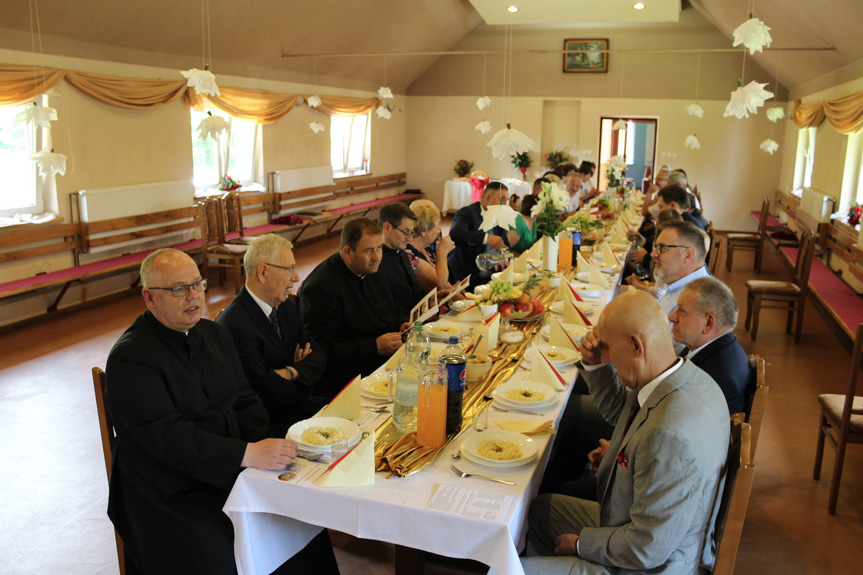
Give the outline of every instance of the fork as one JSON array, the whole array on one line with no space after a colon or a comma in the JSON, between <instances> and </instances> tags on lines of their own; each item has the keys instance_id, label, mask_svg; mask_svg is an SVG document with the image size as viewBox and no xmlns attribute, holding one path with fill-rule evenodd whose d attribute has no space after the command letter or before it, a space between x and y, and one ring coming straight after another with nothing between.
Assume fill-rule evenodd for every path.
<instances>
[{"instance_id":1,"label":"fork","mask_svg":"<svg viewBox=\"0 0 863 575\"><path fill-rule=\"evenodd\" d=\"M453 465L450 465L450 468L458 475L463 478L469 477L473 477L480 478L504 484L512 486L517 485L513 482L484 475L468 473L462 471Z\"/></svg>"},{"instance_id":2,"label":"fork","mask_svg":"<svg viewBox=\"0 0 863 575\"><path fill-rule=\"evenodd\" d=\"M386 407L377 407L365 405L362 405L362 408L372 412L379 413L388 413L389 409Z\"/></svg>"}]
</instances>

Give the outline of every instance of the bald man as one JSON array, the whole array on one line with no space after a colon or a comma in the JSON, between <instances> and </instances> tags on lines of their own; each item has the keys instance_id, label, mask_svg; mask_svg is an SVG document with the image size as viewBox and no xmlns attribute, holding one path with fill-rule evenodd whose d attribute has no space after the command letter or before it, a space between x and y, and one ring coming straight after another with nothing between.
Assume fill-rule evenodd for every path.
<instances>
[{"instance_id":1,"label":"bald man","mask_svg":"<svg viewBox=\"0 0 863 575\"><path fill-rule=\"evenodd\" d=\"M108 514L124 542L126 574L189 573L236 574L232 523L221 510L241 468L284 469L298 453L295 442L282 438L266 438L268 419L266 410L246 379L229 330L201 317L206 284L193 260L182 252L166 248L149 255L141 265L142 296L148 308L116 342L108 357L106 371L106 402L116 430L116 445L110 479ZM314 565L317 572L338 573L325 531L284 567L299 572Z\"/></svg>"},{"instance_id":2,"label":"bald man","mask_svg":"<svg viewBox=\"0 0 863 575\"><path fill-rule=\"evenodd\" d=\"M716 383L692 363L675 356L666 316L657 302L647 293L635 291L622 294L606 307L595 329L583 338L581 368L600 413L610 422L616 422L607 455L602 459L597 476L598 503L556 494L542 495L532 502L529 517L529 554L543 555L522 560L527 574L594 574L633 571L670 574L699 574L716 561L712 541L713 525L719 502L730 431L729 412L723 395Z\"/></svg>"}]
</instances>

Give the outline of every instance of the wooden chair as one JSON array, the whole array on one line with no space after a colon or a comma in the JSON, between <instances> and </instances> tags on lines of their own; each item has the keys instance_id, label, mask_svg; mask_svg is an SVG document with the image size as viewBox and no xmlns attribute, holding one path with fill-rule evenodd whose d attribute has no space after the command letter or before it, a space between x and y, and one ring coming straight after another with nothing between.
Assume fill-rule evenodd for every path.
<instances>
[{"instance_id":1,"label":"wooden chair","mask_svg":"<svg viewBox=\"0 0 863 575\"><path fill-rule=\"evenodd\" d=\"M107 476L110 482L112 462L112 455L115 442L115 433L113 425L105 404L104 394L105 390L105 371L95 366L92 371L98 416L100 425L103 453L106 468ZM121 575L125 575L125 565L123 545L122 540L115 530L115 539L119 564L119 568Z\"/></svg>"},{"instance_id":2,"label":"wooden chair","mask_svg":"<svg viewBox=\"0 0 863 575\"><path fill-rule=\"evenodd\" d=\"M766 360L756 355L750 356L750 365L755 374L755 387L750 406L748 416L745 420L751 425L751 453L753 461L756 455L757 447L765 412L767 395L769 390L766 381Z\"/></svg>"},{"instance_id":3,"label":"wooden chair","mask_svg":"<svg viewBox=\"0 0 863 575\"><path fill-rule=\"evenodd\" d=\"M708 269L711 275L715 276L715 272L718 262L721 249L721 239L715 232L712 221L710 221L705 231L708 236L710 245L707 258Z\"/></svg>"},{"instance_id":4,"label":"wooden chair","mask_svg":"<svg viewBox=\"0 0 863 575\"><path fill-rule=\"evenodd\" d=\"M751 447L751 430L750 425L742 421L741 414L736 414L732 417L731 442L726 467L726 477L719 512L717 516L714 540L717 546L716 560L713 575L731 575L734 571L734 567L754 478L755 467Z\"/></svg>"},{"instance_id":5,"label":"wooden chair","mask_svg":"<svg viewBox=\"0 0 863 575\"><path fill-rule=\"evenodd\" d=\"M239 292L243 282L243 258L248 247L247 243L229 243L226 238L227 232L226 212L224 207L225 201L220 197L210 197L201 203L202 214L200 218L201 224L202 258L202 277L208 277L211 266L219 269L219 280L220 286L224 280L225 269L233 269L235 293Z\"/></svg>"},{"instance_id":6,"label":"wooden chair","mask_svg":"<svg viewBox=\"0 0 863 575\"><path fill-rule=\"evenodd\" d=\"M863 444L863 397L855 395L861 364L861 347L863 347L863 324L859 324L857 329L854 343L848 389L845 395L837 394L823 394L818 396L818 400L821 405L821 413L813 477L819 481L824 449L825 437L829 439L836 451L833 474L828 503L828 511L832 516L835 512L845 453L847 444Z\"/></svg>"},{"instance_id":7,"label":"wooden chair","mask_svg":"<svg viewBox=\"0 0 863 575\"><path fill-rule=\"evenodd\" d=\"M767 235L767 224L769 213L770 203L769 199L765 199L762 204L757 233L726 231L726 242L727 248L726 267L728 272L732 271L734 250L744 250L753 251L755 255L754 264L755 273L761 273L764 243Z\"/></svg>"},{"instance_id":8,"label":"wooden chair","mask_svg":"<svg viewBox=\"0 0 863 575\"><path fill-rule=\"evenodd\" d=\"M814 238L808 232L804 232L801 240L796 262L793 280L789 282L760 280L750 280L746 282L748 292L747 303L747 314L744 326L749 330L751 322L751 337L754 342L757 334L760 311L762 307L775 307L787 309L788 316L786 332L790 334L795 311L797 315L797 325L795 333L795 343L799 343L802 331L803 317L806 298L809 290L808 284L815 244ZM762 304L767 301L772 302L778 302L778 305L768 306Z\"/></svg>"}]
</instances>

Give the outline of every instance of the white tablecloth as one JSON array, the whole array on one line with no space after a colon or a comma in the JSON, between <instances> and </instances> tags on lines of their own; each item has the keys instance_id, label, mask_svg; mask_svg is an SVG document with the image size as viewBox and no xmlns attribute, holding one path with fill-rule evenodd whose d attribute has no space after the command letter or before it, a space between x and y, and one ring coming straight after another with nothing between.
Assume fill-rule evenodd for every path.
<instances>
[{"instance_id":1,"label":"white tablecloth","mask_svg":"<svg viewBox=\"0 0 863 575\"><path fill-rule=\"evenodd\" d=\"M454 212L461 208L470 204L471 194L471 186L469 182L465 180L449 180L445 184L442 213ZM501 180L509 189L509 193L518 195L521 198L531 193L531 185L525 182L506 178Z\"/></svg>"},{"instance_id":2,"label":"white tablecloth","mask_svg":"<svg viewBox=\"0 0 863 575\"><path fill-rule=\"evenodd\" d=\"M517 551L524 545L528 507L538 490L550 452L551 435L534 436L539 448L539 456L535 462L510 470L498 470L482 466L461 458L456 465L465 472L483 473L517 482L514 487L474 478L459 478L448 468L454 462L450 456L474 430L470 429L450 446L432 467L410 477L386 479L383 474L377 474L375 486L334 488L302 487L278 481L277 473L247 469L238 478L223 509L234 524L237 566L240 575L268 574L300 550L323 528L331 528L361 538L383 541L452 557L473 559L491 567L490 573L523 575ZM503 523L498 523L427 510L426 506L438 484L477 489L513 496L515 500ZM557 425L572 388L570 384L560 395L555 405L542 411L545 419L553 419ZM538 416L490 410L488 428L495 429L494 418L538 420ZM612 296L613 288L597 301L600 308L591 318L597 319L602 308ZM574 381L577 370L573 365L560 371L568 382ZM529 369L518 369L511 380L530 379ZM544 343L545 339L538 333L535 341Z\"/></svg>"}]
</instances>

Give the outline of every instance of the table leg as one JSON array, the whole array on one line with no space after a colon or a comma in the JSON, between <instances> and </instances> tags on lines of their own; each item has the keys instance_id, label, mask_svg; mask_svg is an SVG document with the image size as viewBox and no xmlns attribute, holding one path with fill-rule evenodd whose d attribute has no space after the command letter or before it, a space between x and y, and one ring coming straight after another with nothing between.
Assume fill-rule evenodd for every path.
<instances>
[{"instance_id":1,"label":"table leg","mask_svg":"<svg viewBox=\"0 0 863 575\"><path fill-rule=\"evenodd\" d=\"M424 556L424 552L416 549L399 545L395 545L395 575L423 575L425 565Z\"/></svg>"}]
</instances>

